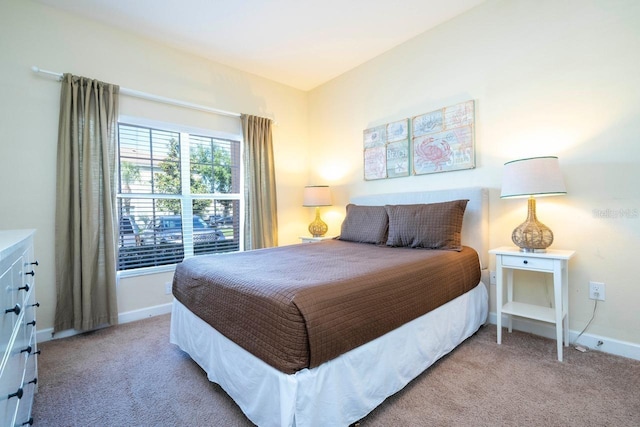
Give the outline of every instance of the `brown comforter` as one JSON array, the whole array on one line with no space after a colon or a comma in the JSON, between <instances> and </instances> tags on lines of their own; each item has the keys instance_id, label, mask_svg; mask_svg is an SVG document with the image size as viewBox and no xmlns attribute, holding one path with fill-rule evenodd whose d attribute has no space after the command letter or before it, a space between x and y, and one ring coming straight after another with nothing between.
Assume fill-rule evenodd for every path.
<instances>
[{"instance_id":1,"label":"brown comforter","mask_svg":"<svg viewBox=\"0 0 640 427\"><path fill-rule=\"evenodd\" d=\"M238 253L200 256L187 259L177 266L173 283L173 293L177 300L225 336L283 373L293 373L304 368L311 368L380 336L432 310L472 289L481 281L477 252L465 246L461 252L387 247L332 240Z\"/></svg>"}]
</instances>

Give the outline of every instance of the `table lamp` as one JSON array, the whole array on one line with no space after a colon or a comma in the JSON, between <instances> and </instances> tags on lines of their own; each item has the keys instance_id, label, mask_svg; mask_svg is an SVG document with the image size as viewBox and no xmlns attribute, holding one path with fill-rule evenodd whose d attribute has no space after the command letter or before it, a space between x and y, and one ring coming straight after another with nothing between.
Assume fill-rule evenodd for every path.
<instances>
[{"instance_id":1,"label":"table lamp","mask_svg":"<svg viewBox=\"0 0 640 427\"><path fill-rule=\"evenodd\" d=\"M514 229L512 233L512 241L524 252L544 252L553 243L553 232L536 218L536 204L535 197L562 195L566 194L565 186L557 157L546 156L542 157L527 158L508 162L504 164L501 198L515 198L528 197L528 212L526 221Z\"/></svg>"},{"instance_id":2,"label":"table lamp","mask_svg":"<svg viewBox=\"0 0 640 427\"><path fill-rule=\"evenodd\" d=\"M316 207L316 213L315 220L309 225L308 229L313 237L321 237L325 235L328 230L327 224L321 220L319 209L320 206L331 206L331 194L328 186L307 186L304 188L303 199L303 206L308 207Z\"/></svg>"}]
</instances>

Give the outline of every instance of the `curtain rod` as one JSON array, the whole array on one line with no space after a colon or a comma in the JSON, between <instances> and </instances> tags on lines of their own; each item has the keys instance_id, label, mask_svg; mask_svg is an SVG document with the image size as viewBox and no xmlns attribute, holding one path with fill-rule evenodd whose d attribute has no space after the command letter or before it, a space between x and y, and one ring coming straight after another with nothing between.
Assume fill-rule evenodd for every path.
<instances>
[{"instance_id":1,"label":"curtain rod","mask_svg":"<svg viewBox=\"0 0 640 427\"><path fill-rule=\"evenodd\" d=\"M231 112L210 107L161 96L151 94L143 92L122 87L120 87L120 93L129 96L154 101L171 105L183 107L226 116L237 117L241 117L240 113ZM59 81L63 79L63 74L41 69L36 66L32 66L32 72L39 73L54 77Z\"/></svg>"}]
</instances>

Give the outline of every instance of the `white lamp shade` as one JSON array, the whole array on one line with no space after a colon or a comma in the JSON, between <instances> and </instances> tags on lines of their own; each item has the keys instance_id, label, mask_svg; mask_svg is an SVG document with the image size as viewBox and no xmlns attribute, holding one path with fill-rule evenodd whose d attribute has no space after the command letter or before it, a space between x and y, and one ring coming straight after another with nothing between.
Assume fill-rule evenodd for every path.
<instances>
[{"instance_id":1,"label":"white lamp shade","mask_svg":"<svg viewBox=\"0 0 640 427\"><path fill-rule=\"evenodd\" d=\"M331 206L331 197L330 190L328 186L307 186L304 188L303 199L303 206L308 207L327 206Z\"/></svg>"},{"instance_id":2,"label":"white lamp shade","mask_svg":"<svg viewBox=\"0 0 640 427\"><path fill-rule=\"evenodd\" d=\"M501 198L513 198L520 197L561 195L567 194L564 182L557 157L549 156L544 157L529 158L511 161L504 164L502 185Z\"/></svg>"}]
</instances>

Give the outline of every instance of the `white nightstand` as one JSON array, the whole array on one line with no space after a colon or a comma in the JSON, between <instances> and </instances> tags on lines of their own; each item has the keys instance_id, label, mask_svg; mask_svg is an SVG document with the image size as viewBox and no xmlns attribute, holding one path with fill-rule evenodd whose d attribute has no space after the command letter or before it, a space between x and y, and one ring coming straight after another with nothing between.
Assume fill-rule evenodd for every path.
<instances>
[{"instance_id":1,"label":"white nightstand","mask_svg":"<svg viewBox=\"0 0 640 427\"><path fill-rule=\"evenodd\" d=\"M497 343L501 345L502 333L502 313L508 314L508 331L512 332L512 315L538 320L555 324L556 328L557 352L558 360L562 362L563 354L562 343L569 346L568 327L568 261L576 252L571 250L548 250L544 253L521 252L518 247L501 247L488 251L496 256L496 273ZM553 308L546 307L513 301L513 270L525 270L553 274L554 301ZM507 296L507 302L503 304L503 289L505 272L506 274Z\"/></svg>"},{"instance_id":2,"label":"white nightstand","mask_svg":"<svg viewBox=\"0 0 640 427\"><path fill-rule=\"evenodd\" d=\"M300 239L302 243L308 243L317 242L325 240L330 240L335 238L335 236L311 237L313 236L300 236L299 239Z\"/></svg>"}]
</instances>

